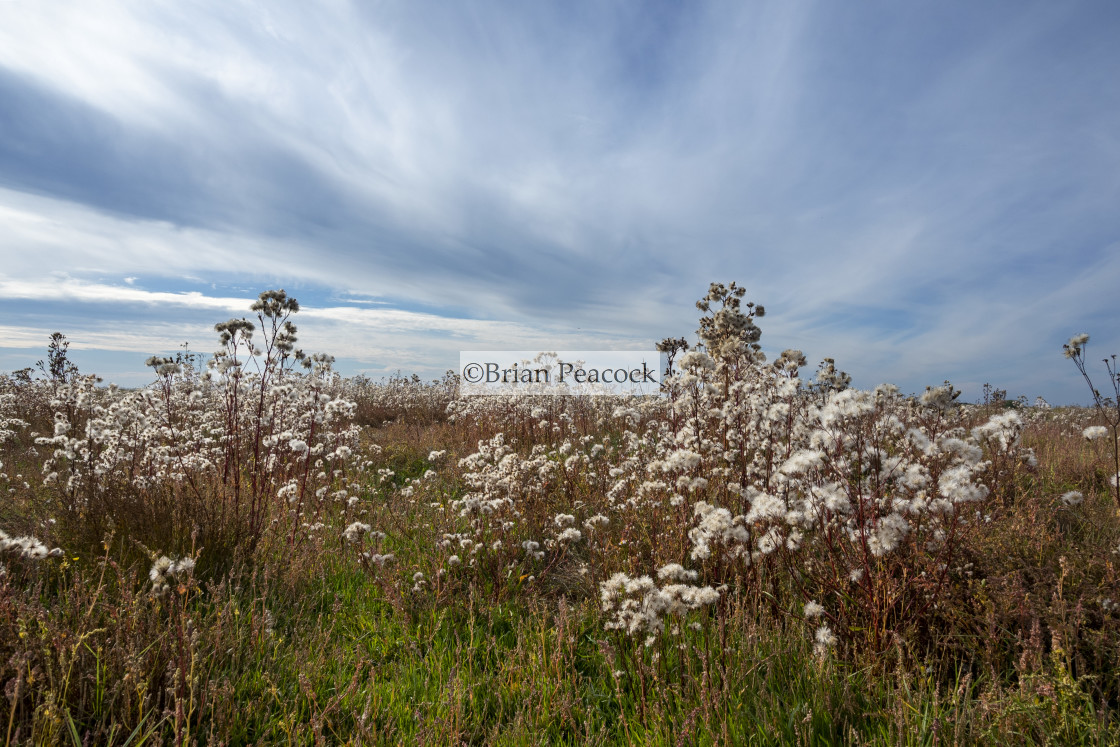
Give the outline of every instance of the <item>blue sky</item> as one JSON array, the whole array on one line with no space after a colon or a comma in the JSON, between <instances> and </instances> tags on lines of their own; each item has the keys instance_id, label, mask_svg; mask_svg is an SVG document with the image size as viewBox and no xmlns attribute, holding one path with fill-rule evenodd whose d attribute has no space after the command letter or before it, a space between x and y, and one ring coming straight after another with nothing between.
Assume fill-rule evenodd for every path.
<instances>
[{"instance_id":1,"label":"blue sky","mask_svg":"<svg viewBox=\"0 0 1120 747\"><path fill-rule=\"evenodd\" d=\"M890 380L910 392L949 378L974 401L983 383L1059 403L1086 401L1087 391L1060 347L1071 334L1088 331L1090 359L1120 350L1116 305L1120 274L1120 7L1112 2L539 2L97 2L0 0L0 372L35 363L53 330L66 333L78 364L124 385L145 383L144 358L188 342L199 351L216 347L213 323L245 314L259 290L283 286L306 307L296 320L304 349L333 353L345 373L437 375L457 363L459 349L647 349L664 336L691 335L708 282L737 280L767 310L762 341L769 354L800 347L813 363L830 356L863 387Z\"/></svg>"}]
</instances>

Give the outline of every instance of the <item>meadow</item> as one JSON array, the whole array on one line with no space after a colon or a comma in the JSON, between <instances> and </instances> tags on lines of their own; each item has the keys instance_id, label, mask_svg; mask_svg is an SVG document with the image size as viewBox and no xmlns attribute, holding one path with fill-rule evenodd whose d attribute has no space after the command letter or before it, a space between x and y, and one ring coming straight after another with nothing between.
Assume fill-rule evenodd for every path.
<instances>
[{"instance_id":1,"label":"meadow","mask_svg":"<svg viewBox=\"0 0 1120 747\"><path fill-rule=\"evenodd\" d=\"M911 396L889 385L862 391L829 359L811 373L796 349L767 361L759 345L763 312L734 284L714 284L699 304L698 345L665 339L673 370L663 397L459 397L453 372L440 380L341 378L327 355L306 355L296 348L298 303L282 291L263 292L246 319L217 323L218 353L151 358L152 386L122 391L74 368L58 335L41 367L0 376L0 730L3 744L147 745L162 744L1114 744L1120 741L1120 536L1116 401L1094 392L1094 408L1026 407L1001 395L967 405L948 381ZM1087 378L1084 335L1064 350Z\"/></svg>"}]
</instances>

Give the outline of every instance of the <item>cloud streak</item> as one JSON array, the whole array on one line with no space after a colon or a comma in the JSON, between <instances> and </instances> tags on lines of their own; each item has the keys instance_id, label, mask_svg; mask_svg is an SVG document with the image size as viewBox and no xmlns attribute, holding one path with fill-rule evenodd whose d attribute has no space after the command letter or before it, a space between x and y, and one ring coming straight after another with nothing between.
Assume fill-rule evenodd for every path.
<instances>
[{"instance_id":1,"label":"cloud streak","mask_svg":"<svg viewBox=\"0 0 1120 747\"><path fill-rule=\"evenodd\" d=\"M764 341L835 357L864 384L882 376L913 388L945 378L1001 377L997 384L1066 401L1082 396L1062 381L1061 341L1087 324L1104 345L1120 346L1110 311L1120 227L1120 92L1112 82L1120 14L1110 3L998 3L972 7L763 3L368 4L216 3L195 8L123 2L0 3L0 306L21 327L38 328L20 303L61 320L96 313L104 326L154 313L237 312L219 288L281 286L318 296L315 323L384 328L409 361L435 361L438 335L632 341L635 346L695 328L693 302L712 280L737 279L770 309ZM345 296L377 301L381 316L342 311Z\"/></svg>"}]
</instances>

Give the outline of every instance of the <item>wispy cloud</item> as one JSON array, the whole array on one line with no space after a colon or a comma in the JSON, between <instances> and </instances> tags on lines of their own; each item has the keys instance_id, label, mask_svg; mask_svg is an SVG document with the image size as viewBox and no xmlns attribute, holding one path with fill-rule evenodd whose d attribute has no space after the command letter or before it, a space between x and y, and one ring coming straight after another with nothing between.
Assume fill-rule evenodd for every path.
<instances>
[{"instance_id":1,"label":"wispy cloud","mask_svg":"<svg viewBox=\"0 0 1120 747\"><path fill-rule=\"evenodd\" d=\"M737 279L770 309L764 342L834 357L866 384L883 377L913 388L945 378L1001 377L997 384L1067 400L1081 397L1056 351L1067 335L1086 327L1102 345L1120 348L1112 311L1120 233L1120 90L1114 85L1120 12L1112 3L1002 3L968 6L802 3L351 3L220 3L183 7L129 2L0 3L0 307L14 326L38 329L31 315L81 318L91 328L168 319L173 314L246 313L243 302L216 289L286 286L321 296L305 315L307 329L352 326L391 334L376 349L439 368L445 339L540 339L648 341L695 328L693 303L711 280ZM328 338L358 353L361 343Z\"/></svg>"}]
</instances>

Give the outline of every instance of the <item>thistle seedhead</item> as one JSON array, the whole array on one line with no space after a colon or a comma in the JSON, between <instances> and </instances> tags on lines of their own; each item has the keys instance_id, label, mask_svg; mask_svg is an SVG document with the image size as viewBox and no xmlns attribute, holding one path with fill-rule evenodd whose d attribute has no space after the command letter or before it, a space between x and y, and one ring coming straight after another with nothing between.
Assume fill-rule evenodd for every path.
<instances>
[{"instance_id":1,"label":"thistle seedhead","mask_svg":"<svg viewBox=\"0 0 1120 747\"><path fill-rule=\"evenodd\" d=\"M845 372L836 368L835 359L825 357L819 365L814 381L810 388L822 394L847 390L851 383L851 376Z\"/></svg>"},{"instance_id":2,"label":"thistle seedhead","mask_svg":"<svg viewBox=\"0 0 1120 747\"><path fill-rule=\"evenodd\" d=\"M807 360L802 351L794 349L787 349L781 353L779 357L773 363L774 368L782 372L791 377L798 377L798 370L806 365Z\"/></svg>"},{"instance_id":3,"label":"thistle seedhead","mask_svg":"<svg viewBox=\"0 0 1120 747\"><path fill-rule=\"evenodd\" d=\"M281 318L299 311L299 303L295 298L287 296L285 290L268 290L261 293L257 301L252 304L251 310L271 319Z\"/></svg>"},{"instance_id":4,"label":"thistle seedhead","mask_svg":"<svg viewBox=\"0 0 1120 747\"><path fill-rule=\"evenodd\" d=\"M960 396L961 392L953 387L949 381L945 381L942 386L934 387L927 386L925 391L919 397L919 401L921 405L936 410L945 411L957 404L956 400Z\"/></svg>"},{"instance_id":5,"label":"thistle seedhead","mask_svg":"<svg viewBox=\"0 0 1120 747\"><path fill-rule=\"evenodd\" d=\"M753 354L761 350L758 341L761 336L761 330L754 322L755 318L764 316L765 309L750 302L745 304L747 311L743 311L742 299L746 290L733 282L728 286L718 283L712 283L706 296L697 303L697 308L706 313L701 319L697 334L705 348L714 357L722 361L730 360L740 354ZM720 308L713 310L713 304L718 304Z\"/></svg>"},{"instance_id":6,"label":"thistle seedhead","mask_svg":"<svg viewBox=\"0 0 1120 747\"><path fill-rule=\"evenodd\" d=\"M48 347L48 357L46 363L42 360L38 361L36 366L56 384L65 384L74 380L78 373L78 368L68 358L68 348L70 343L62 333L56 332L51 335Z\"/></svg>"},{"instance_id":7,"label":"thistle seedhead","mask_svg":"<svg viewBox=\"0 0 1120 747\"><path fill-rule=\"evenodd\" d=\"M175 359L169 357L151 356L146 360L145 365L154 369L157 376L173 376L183 372L182 364L177 363Z\"/></svg>"},{"instance_id":8,"label":"thistle seedhead","mask_svg":"<svg viewBox=\"0 0 1120 747\"><path fill-rule=\"evenodd\" d=\"M215 329L219 334L221 344L226 345L237 342L238 338L243 341L250 341L256 325L243 318L241 319L231 319L226 322L215 324Z\"/></svg>"},{"instance_id":9,"label":"thistle seedhead","mask_svg":"<svg viewBox=\"0 0 1120 747\"><path fill-rule=\"evenodd\" d=\"M1086 345L1090 338L1087 333L1081 333L1071 337L1068 343L1062 346L1065 357L1070 358L1076 358L1082 355L1084 346Z\"/></svg>"},{"instance_id":10,"label":"thistle seedhead","mask_svg":"<svg viewBox=\"0 0 1120 747\"><path fill-rule=\"evenodd\" d=\"M297 329L295 325L289 321L285 321L276 335L274 342L277 349L284 353L291 353L294 349L295 343L297 339L296 335Z\"/></svg>"}]
</instances>

